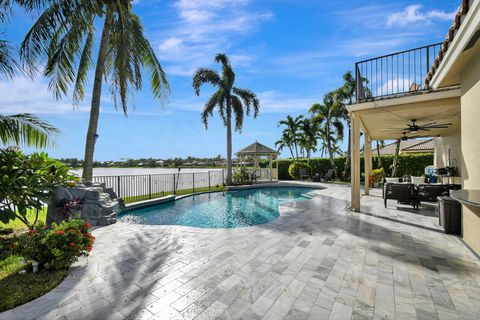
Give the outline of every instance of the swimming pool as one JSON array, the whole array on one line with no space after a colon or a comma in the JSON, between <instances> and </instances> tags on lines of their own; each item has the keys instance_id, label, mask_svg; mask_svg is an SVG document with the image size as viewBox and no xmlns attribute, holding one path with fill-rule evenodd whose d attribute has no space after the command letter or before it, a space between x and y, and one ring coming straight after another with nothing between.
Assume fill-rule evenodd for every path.
<instances>
[{"instance_id":1,"label":"swimming pool","mask_svg":"<svg viewBox=\"0 0 480 320\"><path fill-rule=\"evenodd\" d=\"M174 201L134 210L120 214L119 219L121 221L139 224L156 225L175 225L205 228L232 228L243 227L267 223L272 221L279 217L278 205L311 199L310 192L316 189L301 187L265 187L222 192L209 193L190 196Z\"/></svg>"}]
</instances>

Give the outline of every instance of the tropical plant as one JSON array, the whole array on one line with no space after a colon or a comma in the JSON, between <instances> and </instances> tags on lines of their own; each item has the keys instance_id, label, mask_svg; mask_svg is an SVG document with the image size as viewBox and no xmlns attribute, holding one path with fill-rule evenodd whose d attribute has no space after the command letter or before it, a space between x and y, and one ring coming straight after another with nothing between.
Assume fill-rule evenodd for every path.
<instances>
[{"instance_id":1,"label":"tropical plant","mask_svg":"<svg viewBox=\"0 0 480 320\"><path fill-rule=\"evenodd\" d=\"M19 250L21 255L27 259L39 262L41 266L47 269L57 270L68 269L79 257L88 255L92 248L96 238L89 232L91 225L83 219L77 218L64 221L59 224L53 223L50 229L42 223L39 223L30 229L19 238Z\"/></svg>"},{"instance_id":2,"label":"tropical plant","mask_svg":"<svg viewBox=\"0 0 480 320\"><path fill-rule=\"evenodd\" d=\"M343 76L344 83L341 87L334 91L335 99L335 103L339 117L346 122L348 130L347 153L347 158L345 164L344 171L344 175L348 175L351 161L351 143L350 139L351 133L351 122L347 108L347 106L353 104L356 99L356 80L351 71L347 71ZM362 77L362 81L364 84L368 83L368 79ZM365 93L369 96L369 91ZM365 90L369 90L366 87L365 85Z\"/></svg>"},{"instance_id":3,"label":"tropical plant","mask_svg":"<svg viewBox=\"0 0 480 320\"><path fill-rule=\"evenodd\" d=\"M311 153L317 151L317 139L319 135L317 121L313 118L304 118L301 122L299 127L300 131L299 140L299 145L303 151L305 150L308 164L310 161Z\"/></svg>"},{"instance_id":4,"label":"tropical plant","mask_svg":"<svg viewBox=\"0 0 480 320\"><path fill-rule=\"evenodd\" d=\"M222 75L213 69L203 68L198 69L193 76L192 85L197 96L199 96L201 87L205 84L210 84L218 90L213 94L205 105L201 115L201 119L206 128L208 128L208 118L213 115L213 110L217 109L227 129L227 171L226 184L232 184L232 112L235 117L235 130L241 133L245 113L248 117L252 108L254 118L257 118L260 108L260 103L255 93L249 90L235 87L235 74L228 58L225 54L217 54L214 60L222 66Z\"/></svg>"},{"instance_id":5,"label":"tropical plant","mask_svg":"<svg viewBox=\"0 0 480 320\"><path fill-rule=\"evenodd\" d=\"M12 52L13 48L12 48L7 40L3 39L4 32L0 32L0 76L10 78L14 75L16 68L17 70L18 65L17 61L13 57ZM11 13L11 1L5 0L0 0L0 24L3 25L7 22Z\"/></svg>"},{"instance_id":6,"label":"tropical plant","mask_svg":"<svg viewBox=\"0 0 480 320\"><path fill-rule=\"evenodd\" d=\"M46 153L35 153L29 156L25 155L17 148L13 147L5 149L0 149L0 221L6 224L11 220L18 219L29 228L36 224L39 212L44 206L50 202L51 194L56 186L70 181L76 179L69 174L69 168L56 160L49 158ZM33 222L28 221L27 216L29 210L35 211L35 218Z\"/></svg>"},{"instance_id":7,"label":"tropical plant","mask_svg":"<svg viewBox=\"0 0 480 320\"><path fill-rule=\"evenodd\" d=\"M339 177L339 172L334 160L335 153L338 153L338 148L336 148L337 142L343 140L343 125L341 121L341 116L334 104L334 93L330 93L324 96L323 104L314 104L309 110L318 124L325 140L330 161L332 168L334 171L337 178Z\"/></svg>"},{"instance_id":8,"label":"tropical plant","mask_svg":"<svg viewBox=\"0 0 480 320\"><path fill-rule=\"evenodd\" d=\"M51 136L59 133L58 129L47 122L40 119L34 115L26 113L11 115L0 115L0 142L4 145L14 144L17 145L33 146L39 148L43 148L52 145Z\"/></svg>"},{"instance_id":9,"label":"tropical plant","mask_svg":"<svg viewBox=\"0 0 480 320\"><path fill-rule=\"evenodd\" d=\"M300 125L304 117L303 115L298 115L297 117L293 117L289 115L284 119L278 122L278 126L285 126L282 134L282 138L288 136L287 140L290 144L291 150L294 151L294 155L292 151L292 156L294 161L298 161L299 155L298 151L299 147L300 129Z\"/></svg>"},{"instance_id":10,"label":"tropical plant","mask_svg":"<svg viewBox=\"0 0 480 320\"><path fill-rule=\"evenodd\" d=\"M275 146L276 146L278 151L281 152L284 148L288 148L290 152L292 160L293 159L295 159L295 156L293 150L293 143L291 137L288 133L284 131L281 138L275 142Z\"/></svg>"},{"instance_id":11,"label":"tropical plant","mask_svg":"<svg viewBox=\"0 0 480 320\"><path fill-rule=\"evenodd\" d=\"M385 176L385 173L383 168L379 168L381 169L376 169L372 170L371 174L374 178L374 181L378 183L382 182Z\"/></svg>"},{"instance_id":12,"label":"tropical plant","mask_svg":"<svg viewBox=\"0 0 480 320\"><path fill-rule=\"evenodd\" d=\"M151 46L145 37L143 27L139 18L132 10L132 0L49 0L16 0L28 10L44 9L28 32L20 48L21 60L33 70L46 58L43 74L49 81L49 88L58 100L66 95L70 87L73 87L73 102L76 107L84 98L89 72L95 66L90 113L90 117L86 140L82 179L92 181L93 161L99 116L103 81L108 82L116 107L118 98L125 116L128 110L127 96L132 88L137 91L142 88L143 68L150 72L150 86L154 97L163 100L169 90L167 78ZM94 44L99 35L99 45L95 64L92 60ZM102 25L102 32L98 33L96 27Z\"/></svg>"}]
</instances>

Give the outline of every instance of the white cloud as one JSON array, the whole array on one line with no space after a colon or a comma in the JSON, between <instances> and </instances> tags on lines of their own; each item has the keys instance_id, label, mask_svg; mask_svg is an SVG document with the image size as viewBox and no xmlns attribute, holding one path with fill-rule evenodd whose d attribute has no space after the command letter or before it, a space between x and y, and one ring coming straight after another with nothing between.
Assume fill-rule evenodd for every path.
<instances>
[{"instance_id":1,"label":"white cloud","mask_svg":"<svg viewBox=\"0 0 480 320\"><path fill-rule=\"evenodd\" d=\"M23 77L18 77L11 80L0 81L0 90L1 104L0 111L7 114L18 113L51 114L65 114L74 112L73 105L70 99L59 101L55 100L52 94L48 89L48 85L45 81L37 79L33 80ZM82 104L74 111L85 112L89 110L88 106Z\"/></svg>"},{"instance_id":2,"label":"white cloud","mask_svg":"<svg viewBox=\"0 0 480 320\"><path fill-rule=\"evenodd\" d=\"M386 23L388 27L402 27L421 22L431 22L434 20L451 20L455 17L456 11L449 13L444 11L438 10L433 10L425 12L422 12L422 5L417 4L408 6L404 10L393 13L389 15Z\"/></svg>"},{"instance_id":3,"label":"white cloud","mask_svg":"<svg viewBox=\"0 0 480 320\"><path fill-rule=\"evenodd\" d=\"M242 49L233 49L235 40L236 42L239 36L244 36L253 30L262 22L270 20L273 16L270 12L251 11L248 6L249 0L199 0L195 1L187 0L177 0L173 6L179 17L178 22L162 34L167 37L162 39L158 45L158 55L160 59L167 62L166 67L168 74L184 76L191 76L198 67L209 65L213 62L214 55L221 52L229 54L233 62L245 67L255 58L251 55L244 53Z\"/></svg>"}]
</instances>

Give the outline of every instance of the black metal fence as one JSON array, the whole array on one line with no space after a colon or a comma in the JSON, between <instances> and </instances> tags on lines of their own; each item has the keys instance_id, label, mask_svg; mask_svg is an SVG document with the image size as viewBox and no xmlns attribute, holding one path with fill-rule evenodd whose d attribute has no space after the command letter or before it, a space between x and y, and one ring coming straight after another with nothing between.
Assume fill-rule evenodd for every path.
<instances>
[{"instance_id":1,"label":"black metal fence","mask_svg":"<svg viewBox=\"0 0 480 320\"><path fill-rule=\"evenodd\" d=\"M362 61L356 63L355 67L356 89L356 93L357 101L372 100L376 98L412 92L416 92L429 89L428 84L425 83L425 79L440 50L442 43L439 43L431 45L417 48Z\"/></svg>"},{"instance_id":2,"label":"black metal fence","mask_svg":"<svg viewBox=\"0 0 480 320\"><path fill-rule=\"evenodd\" d=\"M132 202L156 198L168 195L190 193L217 189L223 186L225 175L224 170L209 171L190 173L138 175L102 176L94 176L93 183L105 183L107 188L112 188L118 196L128 202Z\"/></svg>"}]
</instances>

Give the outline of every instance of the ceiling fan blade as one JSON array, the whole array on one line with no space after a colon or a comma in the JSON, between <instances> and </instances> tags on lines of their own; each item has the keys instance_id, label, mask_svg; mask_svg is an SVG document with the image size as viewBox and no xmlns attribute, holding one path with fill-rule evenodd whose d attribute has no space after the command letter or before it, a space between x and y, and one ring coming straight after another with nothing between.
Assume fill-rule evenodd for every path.
<instances>
[{"instance_id":1,"label":"ceiling fan blade","mask_svg":"<svg viewBox=\"0 0 480 320\"><path fill-rule=\"evenodd\" d=\"M405 129L399 128L397 129L390 129L380 131L382 132L402 132L407 130L407 131L410 129Z\"/></svg>"},{"instance_id":2,"label":"ceiling fan blade","mask_svg":"<svg viewBox=\"0 0 480 320\"><path fill-rule=\"evenodd\" d=\"M430 126L422 126L419 128L448 128L451 126L449 125L434 125Z\"/></svg>"},{"instance_id":3,"label":"ceiling fan blade","mask_svg":"<svg viewBox=\"0 0 480 320\"><path fill-rule=\"evenodd\" d=\"M419 127L417 131L430 131L430 128Z\"/></svg>"}]
</instances>

